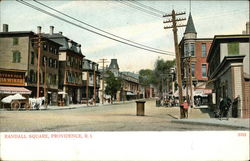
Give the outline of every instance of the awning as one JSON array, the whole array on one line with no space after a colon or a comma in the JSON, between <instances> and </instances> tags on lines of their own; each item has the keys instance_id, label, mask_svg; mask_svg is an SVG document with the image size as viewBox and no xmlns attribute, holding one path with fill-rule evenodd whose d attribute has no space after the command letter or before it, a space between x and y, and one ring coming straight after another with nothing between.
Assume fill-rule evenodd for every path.
<instances>
[{"instance_id":1,"label":"awning","mask_svg":"<svg viewBox=\"0 0 250 161\"><path fill-rule=\"evenodd\" d=\"M14 94L18 93L23 94L31 94L32 91L29 90L23 87L14 87L4 86L0 86L0 94Z\"/></svg>"}]
</instances>

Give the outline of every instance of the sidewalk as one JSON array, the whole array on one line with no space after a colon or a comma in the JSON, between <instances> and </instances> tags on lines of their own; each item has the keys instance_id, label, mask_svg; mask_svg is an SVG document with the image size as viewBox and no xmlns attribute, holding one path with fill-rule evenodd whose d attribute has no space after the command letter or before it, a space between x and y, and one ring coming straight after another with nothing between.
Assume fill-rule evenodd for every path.
<instances>
[{"instance_id":1,"label":"sidewalk","mask_svg":"<svg viewBox=\"0 0 250 161\"><path fill-rule=\"evenodd\" d=\"M39 108L42 110L62 110L69 109L84 108L92 107L105 106L112 105L111 103L103 103L105 104L100 103L96 103L96 105L90 105L90 103L87 107L87 104L71 104L67 106L48 106L47 109L44 107ZM130 100L132 101L127 101L113 102L113 105L119 104L124 104L134 102L139 100Z\"/></svg>"},{"instance_id":2,"label":"sidewalk","mask_svg":"<svg viewBox=\"0 0 250 161\"><path fill-rule=\"evenodd\" d=\"M229 120L227 120L224 118L221 120L220 120L217 118L198 118L194 119L190 118L192 119L179 119L173 120L170 122L176 123L189 124L202 125L221 126L228 127L241 128L246 129L250 129L249 124L250 119L234 118L229 118Z\"/></svg>"}]
</instances>

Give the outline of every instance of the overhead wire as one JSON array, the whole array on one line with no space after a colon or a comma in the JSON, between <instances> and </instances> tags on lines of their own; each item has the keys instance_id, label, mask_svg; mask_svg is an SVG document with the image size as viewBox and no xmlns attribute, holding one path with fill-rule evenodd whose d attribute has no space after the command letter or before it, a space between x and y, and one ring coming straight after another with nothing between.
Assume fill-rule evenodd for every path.
<instances>
[{"instance_id":1,"label":"overhead wire","mask_svg":"<svg viewBox=\"0 0 250 161\"><path fill-rule=\"evenodd\" d=\"M103 37L119 42L133 47L148 51L164 55L175 56L175 55L168 53L156 51L142 47L132 44L119 40L103 34L97 32L84 27L75 23L60 17L56 15L44 10L29 3L25 1L21 0L15 0L20 3L21 3L38 11L43 12L43 13L51 16L58 19L68 23L72 25L76 26L80 28L88 31ZM172 51L171 53L173 53Z\"/></svg>"},{"instance_id":2,"label":"overhead wire","mask_svg":"<svg viewBox=\"0 0 250 161\"><path fill-rule=\"evenodd\" d=\"M157 12L161 14L167 14L164 12L149 6L143 4L135 0L129 0L129 2L131 2L141 7L146 8L155 12Z\"/></svg>"},{"instance_id":3,"label":"overhead wire","mask_svg":"<svg viewBox=\"0 0 250 161\"><path fill-rule=\"evenodd\" d=\"M122 4L126 5L137 10L139 10L150 15L157 17L162 19L162 15L151 11L145 9L134 5L130 3L126 3L129 1L117 0L115 1L118 2Z\"/></svg>"},{"instance_id":4,"label":"overhead wire","mask_svg":"<svg viewBox=\"0 0 250 161\"><path fill-rule=\"evenodd\" d=\"M93 28L100 31L113 36L126 41L142 46L150 49L157 50L163 52L170 52L168 51L162 50L147 46L140 43L138 43L134 41L127 39L124 38L119 36L106 31L96 27L87 23L82 21L82 20L77 19L69 15L55 9L47 5L36 0L32 0L35 2L54 11L63 15L76 21L81 23L85 25Z\"/></svg>"}]
</instances>

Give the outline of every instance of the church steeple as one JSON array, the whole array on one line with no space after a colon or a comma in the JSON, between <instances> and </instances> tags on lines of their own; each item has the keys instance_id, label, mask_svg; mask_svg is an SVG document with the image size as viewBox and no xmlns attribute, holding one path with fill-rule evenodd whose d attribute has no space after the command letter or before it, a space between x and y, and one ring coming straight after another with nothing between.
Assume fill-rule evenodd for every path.
<instances>
[{"instance_id":1,"label":"church steeple","mask_svg":"<svg viewBox=\"0 0 250 161\"><path fill-rule=\"evenodd\" d=\"M184 33L184 37L189 38L196 38L197 36L197 32L196 32L192 17L192 16L190 11L189 16L186 28Z\"/></svg>"}]
</instances>

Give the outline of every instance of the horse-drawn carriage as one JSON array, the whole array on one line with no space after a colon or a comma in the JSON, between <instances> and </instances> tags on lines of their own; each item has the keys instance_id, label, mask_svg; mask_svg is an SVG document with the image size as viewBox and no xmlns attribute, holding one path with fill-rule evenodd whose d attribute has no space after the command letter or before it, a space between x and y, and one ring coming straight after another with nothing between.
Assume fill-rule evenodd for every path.
<instances>
[{"instance_id":1,"label":"horse-drawn carriage","mask_svg":"<svg viewBox=\"0 0 250 161\"><path fill-rule=\"evenodd\" d=\"M26 109L26 110L30 109L29 99L21 95L21 94L18 93L14 95L10 95L2 99L1 102L3 103L4 109L6 106L12 110Z\"/></svg>"},{"instance_id":2,"label":"horse-drawn carriage","mask_svg":"<svg viewBox=\"0 0 250 161\"><path fill-rule=\"evenodd\" d=\"M2 99L1 101L3 104L3 108L10 108L10 110L25 110L36 109L40 109L45 100L45 98L44 97L36 98L31 98L25 97L18 93L14 95L10 95Z\"/></svg>"}]
</instances>

